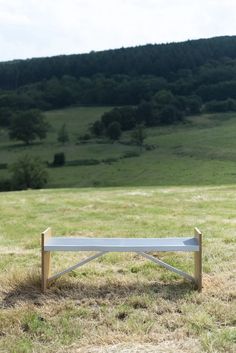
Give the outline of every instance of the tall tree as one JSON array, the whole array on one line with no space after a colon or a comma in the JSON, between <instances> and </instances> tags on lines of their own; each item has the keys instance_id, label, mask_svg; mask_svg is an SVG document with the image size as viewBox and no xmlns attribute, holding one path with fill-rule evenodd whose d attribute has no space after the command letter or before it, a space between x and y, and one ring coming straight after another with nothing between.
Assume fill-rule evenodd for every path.
<instances>
[{"instance_id":1,"label":"tall tree","mask_svg":"<svg viewBox=\"0 0 236 353\"><path fill-rule=\"evenodd\" d=\"M102 121L98 120L94 122L91 128L92 133L96 136L98 136L98 137L103 135L105 126L104 125Z\"/></svg>"},{"instance_id":2,"label":"tall tree","mask_svg":"<svg viewBox=\"0 0 236 353\"><path fill-rule=\"evenodd\" d=\"M58 137L57 138L58 142L62 143L63 144L64 144L69 141L69 136L67 131L66 124L63 124L60 129L58 133Z\"/></svg>"},{"instance_id":3,"label":"tall tree","mask_svg":"<svg viewBox=\"0 0 236 353\"><path fill-rule=\"evenodd\" d=\"M45 120L44 116L40 111L36 110L29 110L29 111L17 113L12 120L11 126L9 128L9 138L22 141L28 145L33 141L38 138L41 140L45 138L49 127L49 124Z\"/></svg>"},{"instance_id":4,"label":"tall tree","mask_svg":"<svg viewBox=\"0 0 236 353\"><path fill-rule=\"evenodd\" d=\"M119 122L113 121L115 122L110 123L110 125L109 125L107 130L107 134L110 139L114 141L119 139L121 135L121 127Z\"/></svg>"},{"instance_id":5,"label":"tall tree","mask_svg":"<svg viewBox=\"0 0 236 353\"><path fill-rule=\"evenodd\" d=\"M31 156L27 155L23 156L13 164L11 168L12 176L12 182L14 189L29 189L27 188L37 189L42 188L47 182L48 178L48 174L45 167L40 159L37 156L36 158Z\"/></svg>"},{"instance_id":6,"label":"tall tree","mask_svg":"<svg viewBox=\"0 0 236 353\"><path fill-rule=\"evenodd\" d=\"M131 136L133 141L136 145L140 147L140 152L141 152L143 147L144 141L145 140L147 136L143 125L138 125L133 132Z\"/></svg>"}]
</instances>

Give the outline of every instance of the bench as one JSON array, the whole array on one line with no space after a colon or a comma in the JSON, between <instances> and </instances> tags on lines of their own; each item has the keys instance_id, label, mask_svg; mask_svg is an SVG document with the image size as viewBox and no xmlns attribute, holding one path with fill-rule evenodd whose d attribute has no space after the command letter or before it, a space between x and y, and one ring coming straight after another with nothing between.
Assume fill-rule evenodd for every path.
<instances>
[{"instance_id":1,"label":"bench","mask_svg":"<svg viewBox=\"0 0 236 353\"><path fill-rule=\"evenodd\" d=\"M45 292L49 283L60 276L81 266L109 252L134 252L175 273L194 283L199 292L202 288L202 234L196 227L194 230L194 237L163 238L90 238L68 237L52 237L52 228L47 228L41 235L41 248L42 270L42 283L41 281L42 292ZM97 252L97 253L82 260L76 264L56 274L51 276L51 251L82 251ZM164 262L155 256L151 255L151 252L194 252L194 277Z\"/></svg>"}]
</instances>

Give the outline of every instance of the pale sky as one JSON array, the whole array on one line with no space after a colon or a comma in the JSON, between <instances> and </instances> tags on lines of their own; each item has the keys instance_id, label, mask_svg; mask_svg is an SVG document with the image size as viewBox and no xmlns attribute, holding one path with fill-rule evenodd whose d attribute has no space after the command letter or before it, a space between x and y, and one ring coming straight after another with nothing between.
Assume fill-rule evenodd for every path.
<instances>
[{"instance_id":1,"label":"pale sky","mask_svg":"<svg viewBox=\"0 0 236 353\"><path fill-rule=\"evenodd\" d=\"M149 43L164 43L169 42L236 34L236 0L0 0L0 61L15 59L78 53L141 45Z\"/></svg>"}]
</instances>

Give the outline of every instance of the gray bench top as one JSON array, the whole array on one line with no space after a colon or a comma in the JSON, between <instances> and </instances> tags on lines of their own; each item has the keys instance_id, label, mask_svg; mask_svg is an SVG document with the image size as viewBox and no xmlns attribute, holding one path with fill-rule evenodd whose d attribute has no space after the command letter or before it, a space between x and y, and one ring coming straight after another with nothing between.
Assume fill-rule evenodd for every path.
<instances>
[{"instance_id":1,"label":"gray bench top","mask_svg":"<svg viewBox=\"0 0 236 353\"><path fill-rule=\"evenodd\" d=\"M47 239L43 249L46 251L96 251L119 252L127 252L164 251L199 251L199 247L198 240L195 238L136 238L90 238L68 237L52 237Z\"/></svg>"}]
</instances>

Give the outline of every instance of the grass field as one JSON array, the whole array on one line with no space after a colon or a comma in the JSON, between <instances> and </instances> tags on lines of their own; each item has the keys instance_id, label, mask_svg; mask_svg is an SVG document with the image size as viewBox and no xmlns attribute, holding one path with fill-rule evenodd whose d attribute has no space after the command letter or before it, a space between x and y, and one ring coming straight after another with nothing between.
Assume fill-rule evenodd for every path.
<instances>
[{"instance_id":1,"label":"grass field","mask_svg":"<svg viewBox=\"0 0 236 353\"><path fill-rule=\"evenodd\" d=\"M33 352L195 352L235 352L236 347L235 314L235 241L236 237L235 218L236 186L208 187L153 187L94 189L70 189L12 192L1 194L0 213L1 244L0 273L0 352L24 353ZM65 235L123 237L188 236L193 234L193 227L197 226L203 231L204 237L203 267L204 273L203 279L204 287L201 294L193 290L192 286L181 278L136 255L117 253L109 254L57 280L44 296L40 292L40 231L50 225L59 234ZM161 253L160 258L191 273L193 261L192 254ZM53 267L55 271L77 262L78 254L55 253L53 257Z\"/></svg>"},{"instance_id":2,"label":"grass field","mask_svg":"<svg viewBox=\"0 0 236 353\"><path fill-rule=\"evenodd\" d=\"M130 133L123 134L121 143L91 140L86 144L77 144L77 137L87 132L89 125L109 108L73 108L46 113L52 127L45 142L27 147L8 140L7 130L0 131L0 162L10 165L21 155L25 153L40 157L45 161L52 162L54 153L64 151L68 162L84 159L117 160L90 166L67 166L60 168L49 168L50 179L46 190L0 193L0 353L76 353L135 353L139 352L158 353L201 353L236 352L236 292L235 269L236 218L235 214L236 196L236 114L205 115L189 119L185 125L147 129L147 143L156 147L151 151L144 150L139 157L122 158L125 154L138 152L138 147L126 144L130 139ZM50 225L56 234L105 237L146 237L191 236L196 225L203 231L203 293L194 292L192 285L176 275L134 254L111 253L57 280L43 296L40 291L40 232ZM186 271L193 271L193 254L161 253L161 259ZM53 257L53 270L57 271L78 262L78 254L55 253ZM57 144L57 130L66 122L71 142L64 146ZM0 168L0 178L8 175L8 170Z\"/></svg>"}]
</instances>

